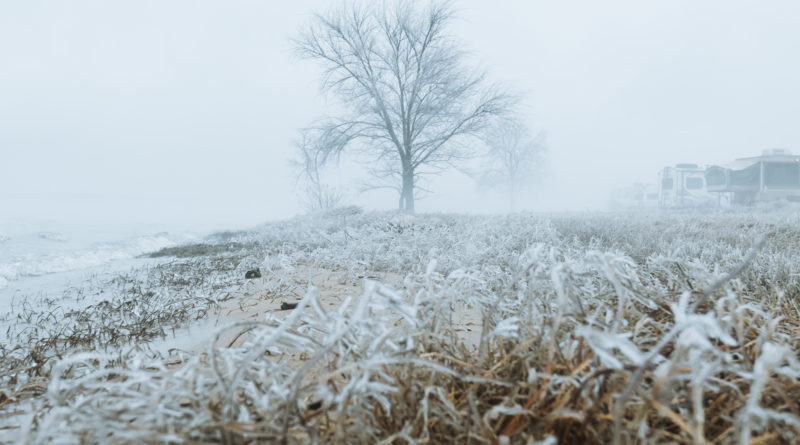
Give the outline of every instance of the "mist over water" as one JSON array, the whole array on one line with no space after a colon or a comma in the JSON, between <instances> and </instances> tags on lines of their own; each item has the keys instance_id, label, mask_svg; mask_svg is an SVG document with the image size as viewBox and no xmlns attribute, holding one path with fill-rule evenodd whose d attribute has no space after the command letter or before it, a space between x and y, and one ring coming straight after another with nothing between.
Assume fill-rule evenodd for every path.
<instances>
[{"instance_id":1,"label":"mist over water","mask_svg":"<svg viewBox=\"0 0 800 445\"><path fill-rule=\"evenodd\" d=\"M0 307L6 307L14 296L45 294L57 296L70 285L78 285L91 275L125 271L144 262L138 258L156 250L199 239L201 235L195 232L181 231L170 232L159 230L159 226L142 224L102 223L96 224L55 221L19 221L0 223Z\"/></svg>"}]
</instances>

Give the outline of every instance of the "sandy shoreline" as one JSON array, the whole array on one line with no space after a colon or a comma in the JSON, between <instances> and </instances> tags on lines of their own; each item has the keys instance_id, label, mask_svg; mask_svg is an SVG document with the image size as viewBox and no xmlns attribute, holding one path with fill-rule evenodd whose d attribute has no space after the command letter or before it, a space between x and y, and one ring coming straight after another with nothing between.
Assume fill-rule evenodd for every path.
<instances>
[{"instance_id":1,"label":"sandy shoreline","mask_svg":"<svg viewBox=\"0 0 800 445\"><path fill-rule=\"evenodd\" d=\"M282 303L295 303L302 299L311 284L319 290L319 301L325 309L335 310L349 297L355 298L364 293L365 280L377 281L405 295L404 276L391 272L375 272L365 276L356 276L345 270L333 270L307 265L299 265L289 270L284 270L279 273L262 272L262 277L248 280L227 290L227 296L217 309L205 318L176 331L175 335L149 343L150 347L167 357L181 351L190 355L205 354L214 338L218 335L213 347L222 348L235 347L241 345L249 328L243 327L234 328L237 323L264 321L268 315L271 320L283 320L292 310L281 310ZM454 307L453 320L460 338L469 348L477 349L481 332L481 315L475 308ZM298 354L278 354L276 359L299 363L303 361ZM280 288L281 292L275 292L276 287Z\"/></svg>"},{"instance_id":2,"label":"sandy shoreline","mask_svg":"<svg viewBox=\"0 0 800 445\"><path fill-rule=\"evenodd\" d=\"M205 318L176 331L174 336L151 342L149 346L167 356L171 350L187 352L191 354L204 353L218 331L223 330L214 344L217 347L232 347L240 344L244 336L240 335L243 329L225 329L225 327L248 321L263 321L269 312L273 318L282 319L292 310L281 310L282 303L296 303L304 296L310 284L318 288L320 301L325 308L337 308L348 296L356 297L364 293L363 283L365 278L380 282L400 291L403 285L403 277L398 274L386 272L375 273L368 276L354 276L343 270L329 270L305 265L301 265L289 270L284 270L279 273L262 271L262 277L248 280L241 284L234 286L222 293L227 295L217 308Z\"/></svg>"}]
</instances>

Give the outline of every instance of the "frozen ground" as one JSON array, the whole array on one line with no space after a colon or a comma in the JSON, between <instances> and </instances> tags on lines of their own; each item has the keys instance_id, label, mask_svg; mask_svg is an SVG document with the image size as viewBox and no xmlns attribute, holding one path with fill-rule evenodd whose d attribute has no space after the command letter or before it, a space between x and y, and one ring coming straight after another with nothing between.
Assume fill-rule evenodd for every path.
<instances>
[{"instance_id":1,"label":"frozen ground","mask_svg":"<svg viewBox=\"0 0 800 445\"><path fill-rule=\"evenodd\" d=\"M9 338L0 353L0 435L8 442L226 442L361 442L588 443L786 443L800 434L798 338L800 283L800 212L786 206L745 212L494 216L367 214L351 209L264 225L250 232L228 233L170 250L135 273L93 279L80 292L106 295L81 308L62 308L57 300L17 309L6 318ZM263 277L245 281L246 270L259 267ZM283 302L300 302L296 310L279 311Z\"/></svg>"}]
</instances>

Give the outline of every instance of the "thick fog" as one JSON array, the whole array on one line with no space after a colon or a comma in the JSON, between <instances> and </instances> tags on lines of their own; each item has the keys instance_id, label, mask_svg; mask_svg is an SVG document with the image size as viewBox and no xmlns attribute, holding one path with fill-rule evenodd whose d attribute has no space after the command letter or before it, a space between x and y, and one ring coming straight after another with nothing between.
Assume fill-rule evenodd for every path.
<instances>
[{"instance_id":1,"label":"thick fog","mask_svg":"<svg viewBox=\"0 0 800 445\"><path fill-rule=\"evenodd\" d=\"M0 220L124 221L177 224L200 228L245 226L302 212L295 172L289 165L299 130L330 109L319 87L319 65L295 57L291 42L314 12L325 12L330 1L263 2L161 1L114 2L98 1L0 2ZM609 190L636 182L654 182L659 168L676 163L719 163L778 147L800 152L800 27L800 3L793 1L631 1L581 2L460 0L454 3L460 17L451 30L471 52L470 59L487 69L490 78L524 94L524 122L547 135L547 174L538 187L519 200L520 208L542 211L605 209ZM418 211L496 212L507 209L496 193L479 190L465 175L453 171L429 183L430 194L416 204ZM363 166L345 159L339 168L326 170L323 177L346 190L349 202L371 209L396 208L396 193L385 191L357 193Z\"/></svg>"}]
</instances>

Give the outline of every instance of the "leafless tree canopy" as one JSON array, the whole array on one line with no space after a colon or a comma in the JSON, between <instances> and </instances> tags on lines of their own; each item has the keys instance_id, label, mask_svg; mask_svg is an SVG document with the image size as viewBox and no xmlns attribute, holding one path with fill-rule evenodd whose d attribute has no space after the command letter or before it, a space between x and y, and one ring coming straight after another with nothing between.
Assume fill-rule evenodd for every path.
<instances>
[{"instance_id":1,"label":"leafless tree canopy","mask_svg":"<svg viewBox=\"0 0 800 445\"><path fill-rule=\"evenodd\" d=\"M485 130L491 119L508 111L516 99L496 87L488 86L483 72L466 66L464 60L465 52L445 30L454 16L450 4L436 2L421 6L419 2L400 1L389 3L352 3L323 15L315 16L307 30L296 42L301 57L322 61L324 67L323 88L332 92L344 103L345 115L325 119L313 127L319 141L315 146L323 161L340 155L347 147L361 150L375 160L374 167L400 179L400 208L414 212L414 188L420 175L440 171L469 155L468 140Z\"/></svg>"},{"instance_id":2,"label":"leafless tree canopy","mask_svg":"<svg viewBox=\"0 0 800 445\"><path fill-rule=\"evenodd\" d=\"M480 184L489 187L500 188L508 195L511 211L515 210L517 196L526 187L532 185L538 181L543 172L544 155L547 149L543 133L532 134L527 126L517 121L506 120L486 133L484 140L488 148L487 161L477 178Z\"/></svg>"}]
</instances>

